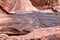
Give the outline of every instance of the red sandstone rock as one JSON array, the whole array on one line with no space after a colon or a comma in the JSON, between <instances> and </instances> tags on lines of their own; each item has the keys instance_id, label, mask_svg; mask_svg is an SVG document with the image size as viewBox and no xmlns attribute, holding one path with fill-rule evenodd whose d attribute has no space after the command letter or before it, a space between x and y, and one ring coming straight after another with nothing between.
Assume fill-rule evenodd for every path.
<instances>
[{"instance_id":1,"label":"red sandstone rock","mask_svg":"<svg viewBox=\"0 0 60 40\"><path fill-rule=\"evenodd\" d=\"M51 1L47 0L30 0L33 5L34 6L39 9L41 10L42 9L47 9L47 8L52 6L56 6L58 2L58 0L49 0Z\"/></svg>"},{"instance_id":2,"label":"red sandstone rock","mask_svg":"<svg viewBox=\"0 0 60 40\"><path fill-rule=\"evenodd\" d=\"M53 39L58 40L60 40L60 27L53 27L49 28L44 28L35 30L30 33L26 35L25 34L23 38L28 39L35 39L48 40L55 40Z\"/></svg>"},{"instance_id":3,"label":"red sandstone rock","mask_svg":"<svg viewBox=\"0 0 60 40\"><path fill-rule=\"evenodd\" d=\"M13 35L11 38L10 36L6 36L6 35L0 35L0 40L40 40L41 39L41 40L60 40L60 27L56 27L56 28L46 28L46 27L55 27L55 26L60 26L60 14L58 13L55 14L55 13L40 13L40 12L34 12L35 8L32 13L29 13L29 14L5 15L5 14L0 15L0 32L1 34L13 34L16 35L16 34L20 34L21 35L21 34L27 34L28 35L16 36L15 38ZM6 0L6 1L3 0L4 1L0 0L0 2L2 2L4 5L0 4L1 6L3 6L3 8L9 12L11 11L11 14L12 12L20 13L21 10L22 12L25 11L26 12L26 11L29 11L32 10L33 7L31 8L32 5L30 6L30 5L28 5L29 7L27 8L27 4L29 1L26 1L26 0L21 0L22 1L19 0L16 2L17 4L15 4L15 2L13 0L10 0L10 1ZM31 4L32 3L34 5L36 3L32 2L33 0L32 0L31 3L28 4ZM40 8L40 4L38 9ZM5 1L7 4L5 4ZM26 3L26 5L23 4ZM36 5L37 6L39 3ZM21 4L19 4L21 2ZM17 6L18 4L19 6ZM43 28L42 30L41 28ZM36 31L35 29L37 29ZM40 1L40 0L37 0ZM25 1L23 2L23 1ZM12 4L10 5L10 4ZM9 6L7 7L7 6ZM24 6L26 6L24 7ZM19 9L19 8L21 8ZM36 1L37 2L37 1ZM5 5L5 6L4 6ZM16 6L15 6L16 5ZM27 10L28 9L28 10ZM1 11L0 12L1 12ZM3 12L2 12L3 13ZM56 15L57 14L57 15ZM33 31L34 30L34 31ZM31 32L31 33L30 32Z\"/></svg>"},{"instance_id":4,"label":"red sandstone rock","mask_svg":"<svg viewBox=\"0 0 60 40\"><path fill-rule=\"evenodd\" d=\"M2 34L0 35L1 39L0 40L60 40L60 27L52 27L50 28L46 28L36 29L34 30L30 33L26 35L13 36L7 36L4 34Z\"/></svg>"},{"instance_id":5,"label":"red sandstone rock","mask_svg":"<svg viewBox=\"0 0 60 40\"><path fill-rule=\"evenodd\" d=\"M3 8L4 9L9 12L12 13L16 13L17 14L22 13L22 14L27 12L28 10L28 12L31 11L36 11L48 9L51 9L53 6L60 6L60 2L59 4L60 1L58 0L49 0L51 1L45 0L47 1L41 0L7 0L3 1L5 0L0 0L0 4ZM0 13L5 13L1 10L0 8ZM50 6L51 8L49 8ZM57 12L59 12L58 10ZM52 2L53 2L53 3L52 4ZM39 9L40 10L38 10L38 9ZM54 8L54 10L55 10L55 9Z\"/></svg>"},{"instance_id":6,"label":"red sandstone rock","mask_svg":"<svg viewBox=\"0 0 60 40\"><path fill-rule=\"evenodd\" d=\"M21 2L24 0L0 0L0 6L2 6L3 10L4 8L7 12L14 13L20 13L24 11L24 5L23 7L24 3ZM0 8L0 13L5 13L1 10Z\"/></svg>"}]
</instances>

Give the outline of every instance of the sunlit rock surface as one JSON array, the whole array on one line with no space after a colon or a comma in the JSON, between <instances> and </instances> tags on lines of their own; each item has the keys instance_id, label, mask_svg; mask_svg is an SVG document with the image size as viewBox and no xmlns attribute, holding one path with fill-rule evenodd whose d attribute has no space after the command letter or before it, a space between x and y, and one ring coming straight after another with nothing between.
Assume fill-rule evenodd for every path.
<instances>
[{"instance_id":1,"label":"sunlit rock surface","mask_svg":"<svg viewBox=\"0 0 60 40\"><path fill-rule=\"evenodd\" d=\"M43 11L43 10L52 9L48 7L52 7L53 8L54 6L60 6L60 3L59 3L60 1L59 0L50 0L50 2L48 2L48 0L44 1L44 0L5 0L5 1L4 0L0 0L0 4L3 7L3 9L5 9L7 12L10 12L10 13L22 14L27 12L31 12L31 11L41 11L42 10ZM0 9L0 13L6 13L4 12ZM57 12L60 12L60 11L59 11L60 9L59 10L57 10ZM54 10L56 10L55 8ZM50 4L49 3L50 3ZM49 4L49 5L48 4ZM51 10L52 11L52 10Z\"/></svg>"},{"instance_id":2,"label":"sunlit rock surface","mask_svg":"<svg viewBox=\"0 0 60 40\"><path fill-rule=\"evenodd\" d=\"M4 34L0 34L0 40L60 40L60 27L59 27L55 26L57 27L46 28L36 29L34 30L30 33L26 35L13 36L8 35Z\"/></svg>"},{"instance_id":3,"label":"sunlit rock surface","mask_svg":"<svg viewBox=\"0 0 60 40\"><path fill-rule=\"evenodd\" d=\"M0 8L1 12L0 10L0 40L60 40L60 26L59 28L60 24L60 13L57 13L60 11L58 10L57 10L58 12L53 12L53 11L49 9L49 10L46 9L46 11L42 11L44 10L40 11L39 12L40 8L44 9L47 7L48 9L47 5L46 7L44 2L43 4L43 1L45 0L39 1L41 0L35 0L35 1L36 3L33 2L34 0L0 0L0 4L3 8L4 9L9 12L12 13L16 13L12 15L5 14ZM42 2L43 5L44 3L44 5L39 6L41 5L37 5L41 3L38 2ZM58 9L60 8L56 6L57 7L54 7L55 10ZM53 0L54 4L56 2ZM43 6L45 6L45 7L40 7Z\"/></svg>"}]
</instances>

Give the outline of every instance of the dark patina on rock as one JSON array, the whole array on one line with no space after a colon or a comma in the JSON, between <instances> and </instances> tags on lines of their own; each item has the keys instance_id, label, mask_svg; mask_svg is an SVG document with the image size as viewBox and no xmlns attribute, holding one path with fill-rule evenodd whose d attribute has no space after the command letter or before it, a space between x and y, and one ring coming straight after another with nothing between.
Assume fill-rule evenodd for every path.
<instances>
[{"instance_id":1,"label":"dark patina on rock","mask_svg":"<svg viewBox=\"0 0 60 40\"><path fill-rule=\"evenodd\" d=\"M60 24L60 14L58 13L43 13L34 11L31 13L22 14L10 15L6 15L0 16L0 18L3 18L1 19L0 20L2 20L0 23L0 33L14 34L24 34L33 30L36 29L42 28L51 27L59 26ZM3 20L4 19L6 20Z\"/></svg>"}]
</instances>

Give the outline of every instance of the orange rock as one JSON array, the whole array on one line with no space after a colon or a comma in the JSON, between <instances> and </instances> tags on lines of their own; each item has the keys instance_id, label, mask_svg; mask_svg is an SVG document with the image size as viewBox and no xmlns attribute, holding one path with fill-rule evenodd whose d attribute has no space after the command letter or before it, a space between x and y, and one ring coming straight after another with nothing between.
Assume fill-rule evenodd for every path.
<instances>
[{"instance_id":1,"label":"orange rock","mask_svg":"<svg viewBox=\"0 0 60 40\"><path fill-rule=\"evenodd\" d=\"M5 9L7 12L14 13L19 13L23 11L24 10L22 5L23 5L22 1L24 0L20 1L22 0L0 0L0 4L4 10ZM0 13L5 13L1 10L0 8Z\"/></svg>"},{"instance_id":2,"label":"orange rock","mask_svg":"<svg viewBox=\"0 0 60 40\"><path fill-rule=\"evenodd\" d=\"M24 35L18 35L20 36L16 35L16 36L11 35L11 36L3 34L0 34L0 40L60 40L60 27L52 27L50 28L46 28L36 29L31 32L31 33Z\"/></svg>"}]
</instances>

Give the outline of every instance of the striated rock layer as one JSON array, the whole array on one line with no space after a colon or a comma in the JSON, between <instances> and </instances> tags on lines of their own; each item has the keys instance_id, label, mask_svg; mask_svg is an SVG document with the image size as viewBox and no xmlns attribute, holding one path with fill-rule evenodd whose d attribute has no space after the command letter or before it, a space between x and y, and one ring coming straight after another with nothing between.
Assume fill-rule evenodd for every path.
<instances>
[{"instance_id":1,"label":"striated rock layer","mask_svg":"<svg viewBox=\"0 0 60 40\"><path fill-rule=\"evenodd\" d=\"M22 12L22 14L27 12L28 10L28 12L31 11L39 11L49 9L53 10L54 12L60 12L59 9L60 11L60 8L57 6L60 6L60 0L0 0L0 6L3 6L1 7L7 11L7 12L12 13L21 14ZM2 11L0 7L0 13L6 13ZM54 8L53 9L53 7L54 7ZM56 9L56 7L57 7L57 8ZM57 9L58 9L58 10L57 11Z\"/></svg>"},{"instance_id":2,"label":"striated rock layer","mask_svg":"<svg viewBox=\"0 0 60 40\"><path fill-rule=\"evenodd\" d=\"M35 12L25 14L21 14L11 15L0 14L0 33L13 34L26 34L34 30L35 29L45 28L50 27L60 26L60 14L58 13L43 13L37 12L33 11Z\"/></svg>"},{"instance_id":3,"label":"striated rock layer","mask_svg":"<svg viewBox=\"0 0 60 40\"><path fill-rule=\"evenodd\" d=\"M17 36L9 36L4 34L0 34L0 40L60 40L60 27L53 27L49 28L45 28L37 29L34 30L30 33L26 35L23 35L19 36L21 35Z\"/></svg>"}]
</instances>

